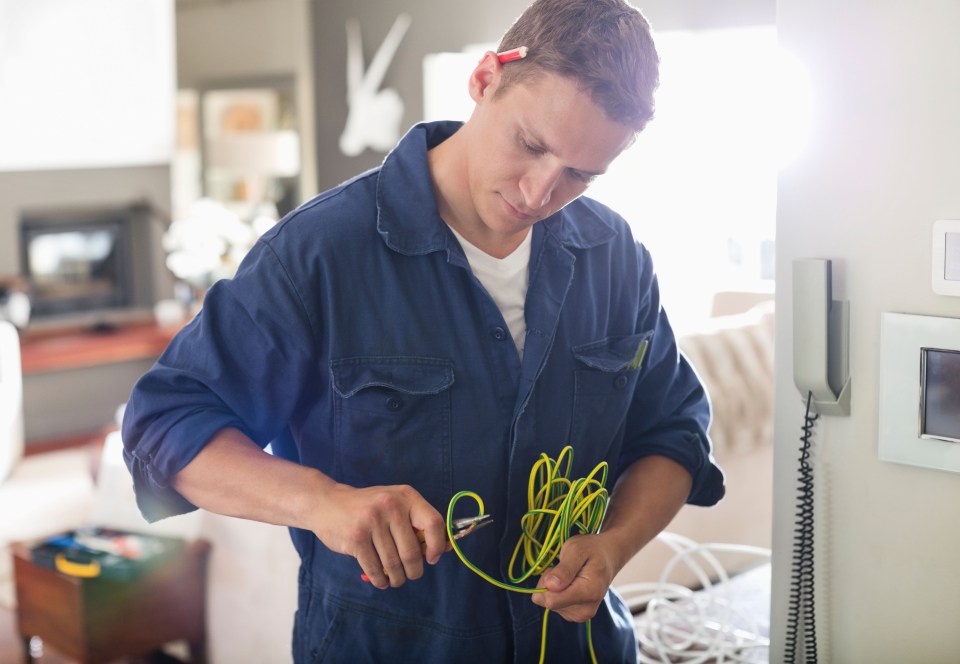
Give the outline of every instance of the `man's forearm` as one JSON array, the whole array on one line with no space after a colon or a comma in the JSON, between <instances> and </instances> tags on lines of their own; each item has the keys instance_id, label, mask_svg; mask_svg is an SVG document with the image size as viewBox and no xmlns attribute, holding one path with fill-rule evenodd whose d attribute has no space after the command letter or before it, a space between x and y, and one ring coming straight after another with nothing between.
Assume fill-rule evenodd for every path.
<instances>
[{"instance_id":1,"label":"man's forearm","mask_svg":"<svg viewBox=\"0 0 960 664\"><path fill-rule=\"evenodd\" d=\"M216 513L312 531L330 550L354 557L373 585L379 588L402 585L406 580L422 577L424 560L434 564L445 551L447 541L442 515L410 486L380 486L357 488L338 483L318 470L299 465L267 454L241 432L226 428L217 434L191 462L174 477L173 486L188 500L200 507ZM422 532L423 546L416 532Z\"/></svg>"},{"instance_id":2,"label":"man's forearm","mask_svg":"<svg viewBox=\"0 0 960 664\"><path fill-rule=\"evenodd\" d=\"M268 454L241 432L234 429L226 429L217 433L197 456L173 478L173 487L193 504L210 512L281 525L311 529L307 518L313 513L318 496L336 483L318 470L305 467Z\"/></svg>"},{"instance_id":3,"label":"man's forearm","mask_svg":"<svg viewBox=\"0 0 960 664\"><path fill-rule=\"evenodd\" d=\"M669 458L658 456L650 456L637 460L621 474L612 492L601 533L612 545L611 551L618 571L640 550L656 537L670 522L684 504L692 488L692 478L686 469Z\"/></svg>"}]
</instances>

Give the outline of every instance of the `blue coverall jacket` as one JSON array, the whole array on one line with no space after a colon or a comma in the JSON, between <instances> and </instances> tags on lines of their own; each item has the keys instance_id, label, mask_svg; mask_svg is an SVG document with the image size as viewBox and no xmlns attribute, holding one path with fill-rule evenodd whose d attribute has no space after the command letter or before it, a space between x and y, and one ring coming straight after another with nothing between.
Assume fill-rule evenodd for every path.
<instances>
[{"instance_id":1,"label":"blue coverall jacket","mask_svg":"<svg viewBox=\"0 0 960 664\"><path fill-rule=\"evenodd\" d=\"M611 465L610 489L623 469L645 455L663 455L683 464L694 480L688 503L711 505L723 497L723 476L712 460L708 438L709 404L697 376L681 355L661 305L651 259L621 218L585 196L534 226L525 312L527 335L522 362L497 306L472 273L458 242L438 215L425 152L458 129L456 122L414 126L380 166L310 200L264 235L244 260L235 278L217 282L206 295L202 311L176 338L131 394L123 426L125 452L143 512L151 520L194 508L170 487L171 480L219 429L235 427L278 455L318 469L337 481L354 486L409 484L444 514L451 496L462 489L479 493L496 522L461 541L464 552L477 567L504 581L526 507L528 474L541 452L554 457L567 444L574 446L574 477L583 477L603 459ZM380 590L360 581L356 559L329 551L312 533L294 529L291 534L302 559L293 651L296 662L537 662L543 614L527 595L499 590L471 572L451 553L398 589ZM593 640L600 662L635 662L636 652L631 617L619 597L611 591L593 621ZM550 615L547 662L589 662L585 628ZM640 367L634 361L643 339L650 343Z\"/></svg>"}]
</instances>

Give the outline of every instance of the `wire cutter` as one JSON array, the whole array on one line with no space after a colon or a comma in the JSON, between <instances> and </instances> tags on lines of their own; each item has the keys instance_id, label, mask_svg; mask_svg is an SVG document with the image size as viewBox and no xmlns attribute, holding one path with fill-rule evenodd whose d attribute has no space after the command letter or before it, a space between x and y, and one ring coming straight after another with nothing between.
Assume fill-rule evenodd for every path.
<instances>
[{"instance_id":1,"label":"wire cutter","mask_svg":"<svg viewBox=\"0 0 960 664\"><path fill-rule=\"evenodd\" d=\"M451 522L451 528L452 540L458 540L468 535L477 529L493 523L493 517L487 514L483 514L478 516L456 519ZM425 536L423 530L416 530L417 537L421 544L421 550L425 555L426 549ZM370 581L369 577L364 572L360 578L366 582Z\"/></svg>"},{"instance_id":2,"label":"wire cutter","mask_svg":"<svg viewBox=\"0 0 960 664\"><path fill-rule=\"evenodd\" d=\"M452 540L458 540L468 535L472 532L477 529L493 523L493 518L487 514L484 514L473 517L469 517L456 519L451 522ZM423 531L417 531L418 538L425 547Z\"/></svg>"}]
</instances>

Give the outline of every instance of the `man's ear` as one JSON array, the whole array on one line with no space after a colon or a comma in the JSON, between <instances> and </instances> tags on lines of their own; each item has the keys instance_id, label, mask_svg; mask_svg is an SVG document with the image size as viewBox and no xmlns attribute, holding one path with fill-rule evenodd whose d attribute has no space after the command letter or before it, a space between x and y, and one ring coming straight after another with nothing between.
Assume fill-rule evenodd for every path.
<instances>
[{"instance_id":1,"label":"man's ear","mask_svg":"<svg viewBox=\"0 0 960 664\"><path fill-rule=\"evenodd\" d=\"M478 103L483 99L492 95L497 86L500 76L502 65L494 52L486 51L470 76L468 84L469 93L474 102Z\"/></svg>"}]
</instances>

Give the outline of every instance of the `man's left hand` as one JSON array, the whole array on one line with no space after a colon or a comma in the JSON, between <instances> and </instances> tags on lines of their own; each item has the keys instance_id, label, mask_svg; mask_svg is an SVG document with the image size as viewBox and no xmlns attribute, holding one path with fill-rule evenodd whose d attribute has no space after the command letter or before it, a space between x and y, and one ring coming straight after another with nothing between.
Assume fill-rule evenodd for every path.
<instances>
[{"instance_id":1,"label":"man's left hand","mask_svg":"<svg viewBox=\"0 0 960 664\"><path fill-rule=\"evenodd\" d=\"M566 620L579 623L585 622L594 616L617 572L614 562L602 535L591 534L572 537L561 548L558 565L544 572L537 586L547 588L548 592L534 593L531 598L534 603L557 613Z\"/></svg>"}]
</instances>

